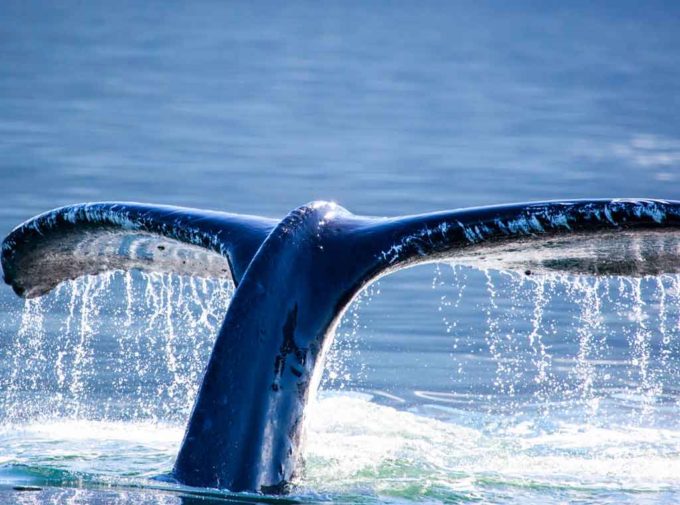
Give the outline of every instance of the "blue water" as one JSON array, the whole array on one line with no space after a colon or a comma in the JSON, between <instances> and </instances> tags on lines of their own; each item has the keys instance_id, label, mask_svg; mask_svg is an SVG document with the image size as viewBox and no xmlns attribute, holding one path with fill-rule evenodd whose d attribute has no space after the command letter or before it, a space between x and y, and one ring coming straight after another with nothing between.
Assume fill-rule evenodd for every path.
<instances>
[{"instance_id":1,"label":"blue water","mask_svg":"<svg viewBox=\"0 0 680 505\"><path fill-rule=\"evenodd\" d=\"M280 217L311 199L332 199L358 214L392 215L535 199L624 196L680 199L680 9L675 2L588 2L266 3L61 3L57 5L3 1L0 14L0 235L39 212L69 203L102 200L146 201ZM311 406L306 471L294 494L296 500L349 502L643 503L680 501L680 319L680 284L677 277L601 280L563 277L537 280L446 265L421 267L385 278L346 315L329 362L321 397ZM0 288L0 489L15 501L106 500L97 490L111 486L117 498L158 503L191 502L177 490L159 490L146 479L170 469L206 356L228 302L229 287L166 276L131 275L79 281L26 307L7 287ZM58 489L13 494L17 483Z\"/></svg>"}]
</instances>

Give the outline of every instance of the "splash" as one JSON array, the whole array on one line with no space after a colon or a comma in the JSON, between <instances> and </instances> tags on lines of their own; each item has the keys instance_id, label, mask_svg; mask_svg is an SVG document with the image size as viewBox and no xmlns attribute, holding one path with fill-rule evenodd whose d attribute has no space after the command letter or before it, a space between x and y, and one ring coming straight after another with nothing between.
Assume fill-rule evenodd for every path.
<instances>
[{"instance_id":1,"label":"splash","mask_svg":"<svg viewBox=\"0 0 680 505\"><path fill-rule=\"evenodd\" d=\"M361 351L362 341L367 329L367 324L361 318L363 309L377 296L381 295L380 284L375 283L360 293L344 315L335 334L335 338L328 353L324 374L321 381L321 389L329 389L342 390L348 388L361 387L366 375L366 364L361 359ZM353 362L358 363L357 367Z\"/></svg>"},{"instance_id":2,"label":"splash","mask_svg":"<svg viewBox=\"0 0 680 505\"><path fill-rule=\"evenodd\" d=\"M656 413L655 405L678 402L676 393L680 322L679 276L673 275L635 279L623 277L596 278L563 274L523 275L453 266L453 273L448 283L442 279L441 269L436 270L433 286L443 291L439 308L445 332L451 335L459 352L452 355L457 372L450 383L452 391L430 392L429 397L440 393L440 398L473 395L479 404L519 415L537 408L545 414L551 409L573 413L581 422L626 411L632 423L640 423ZM490 376L493 388L485 388L479 384L480 377ZM459 285L463 275L467 280L467 287ZM444 302L450 298L456 299L455 303ZM480 346L480 329L484 345Z\"/></svg>"},{"instance_id":3,"label":"splash","mask_svg":"<svg viewBox=\"0 0 680 505\"><path fill-rule=\"evenodd\" d=\"M680 439L679 431L619 426L600 426L558 422L548 429L539 422L521 421L492 431L488 428L497 423L498 417L490 415L475 416L454 410L438 419L423 415L422 408L404 411L372 403L369 395L328 394L312 406L310 414L310 443L307 450L308 466L302 485L304 489L348 493L375 494L402 498L432 499L445 502L476 500L494 498L506 503L506 489L546 488L576 495L585 491L610 493L616 490L646 491L671 489L678 484L680 461L677 455Z\"/></svg>"},{"instance_id":4,"label":"splash","mask_svg":"<svg viewBox=\"0 0 680 505\"><path fill-rule=\"evenodd\" d=\"M233 286L227 280L209 280L157 273L153 274L112 272L66 282L51 294L40 298L26 300L17 331L2 359L7 361L11 370L2 400L2 422L13 423L44 418L79 418L121 420L183 421L188 413L213 341L233 293Z\"/></svg>"}]
</instances>

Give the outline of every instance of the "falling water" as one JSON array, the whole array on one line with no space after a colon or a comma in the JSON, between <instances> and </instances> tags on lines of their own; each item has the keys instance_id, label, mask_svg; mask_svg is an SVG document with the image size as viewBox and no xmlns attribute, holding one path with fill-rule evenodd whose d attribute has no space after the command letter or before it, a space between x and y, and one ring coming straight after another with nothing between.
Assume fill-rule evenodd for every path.
<instances>
[{"instance_id":1,"label":"falling water","mask_svg":"<svg viewBox=\"0 0 680 505\"><path fill-rule=\"evenodd\" d=\"M1 414L5 423L47 417L117 419L180 420L185 419L213 341L231 298L233 287L228 281L187 278L169 274L121 273L115 272L67 282L50 295L26 301L15 337L2 359L8 361L11 370L2 400Z\"/></svg>"},{"instance_id":2,"label":"falling water","mask_svg":"<svg viewBox=\"0 0 680 505\"><path fill-rule=\"evenodd\" d=\"M1 422L17 422L39 418L82 418L116 420L141 420L183 422L188 414L213 343L233 294L233 286L229 281L178 276L173 274L134 272L113 272L66 282L49 295L25 301L15 336L5 356L11 370L2 399ZM329 352L327 369L323 382L324 388L343 389L351 381L361 381L362 367L349 369L350 357L357 357L360 332L366 326L360 322L361 309L381 291L376 284L360 294L345 316L334 344Z\"/></svg>"},{"instance_id":3,"label":"falling water","mask_svg":"<svg viewBox=\"0 0 680 505\"><path fill-rule=\"evenodd\" d=\"M334 389L343 390L351 383L361 385L366 373L365 364L361 359L360 342L361 332L366 330L367 326L361 319L362 309L368 305L374 297L380 295L379 283L375 283L360 293L348 309L336 333L334 341L328 353L325 371L321 384L321 389ZM352 360L356 362L358 366L353 366Z\"/></svg>"},{"instance_id":4,"label":"falling water","mask_svg":"<svg viewBox=\"0 0 680 505\"><path fill-rule=\"evenodd\" d=\"M616 396L631 410L632 415L645 416L678 376L673 359L678 353L680 281L676 275L635 279L619 277L597 279L559 274L535 276L476 270L453 265L448 273L443 265L436 268L432 287L442 291L437 308L450 343L454 384L474 372L472 361L459 358L461 347L478 356L492 375L490 392L502 397L511 409L530 401L545 407L546 403L567 402L569 407L586 406L590 416L596 415L601 401ZM169 274L129 272L91 276L67 282L49 296L25 301L13 342L3 349L10 373L4 375L2 414L4 422L48 416L181 421L186 417L215 337L234 291L228 281L183 277ZM360 357L360 343L368 325L360 316L369 302L381 292L376 284L361 294L345 315L330 352L323 389L344 389L349 383L356 387L368 372ZM484 318L483 347L478 346L475 329L463 323L475 319L475 310ZM466 285L482 284L487 294L471 293L467 301ZM626 341L624 349L612 343Z\"/></svg>"},{"instance_id":5,"label":"falling water","mask_svg":"<svg viewBox=\"0 0 680 505\"><path fill-rule=\"evenodd\" d=\"M680 324L679 277L668 275L635 279L622 277L598 278L562 274L532 275L478 270L452 265L452 275L445 282L440 266L435 272L433 286L443 291L439 307L444 331L451 336L453 343L462 353L453 355L455 372L450 387L464 394L466 385L480 392L479 384L487 372L493 385L486 400L490 409L503 409L518 413L534 407L543 412L556 408L562 413L574 413L583 422L608 413L612 409L625 409L634 423L641 422L653 412L653 406L676 390ZM460 278L466 278L470 286L483 286L483 292L467 292ZM484 321L482 328L484 346L479 346L479 319ZM475 376L476 382L471 386L469 376Z\"/></svg>"},{"instance_id":6,"label":"falling water","mask_svg":"<svg viewBox=\"0 0 680 505\"><path fill-rule=\"evenodd\" d=\"M300 484L302 490L365 494L366 488L383 496L431 498L437 500L488 497L489 490L509 486L561 486L576 494L584 487L617 486L620 481L637 489L673 487L680 463L672 454L677 454L680 360L680 276L591 278L563 274L527 275L442 264L435 267L430 314L441 318L398 341L388 331L375 338L375 326L390 309L378 306L390 297L390 278L362 293L344 316L329 354L320 401L311 403L306 472ZM27 301L0 329L9 337L0 349L0 438L6 450L0 453L0 470L6 479L35 479L25 465L56 472L57 486L106 479L144 478L166 472L171 466L209 354L234 290L230 282L173 275L117 272L68 282L47 296ZM401 327L418 300L408 300L395 322ZM386 348L399 348L388 356L399 363L385 363Z\"/></svg>"}]
</instances>

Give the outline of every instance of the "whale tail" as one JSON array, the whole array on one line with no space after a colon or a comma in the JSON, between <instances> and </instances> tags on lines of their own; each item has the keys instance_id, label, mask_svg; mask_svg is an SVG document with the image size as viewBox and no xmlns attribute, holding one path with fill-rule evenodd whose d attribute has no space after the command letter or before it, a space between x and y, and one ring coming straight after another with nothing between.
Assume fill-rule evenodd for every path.
<instances>
[{"instance_id":1,"label":"whale tail","mask_svg":"<svg viewBox=\"0 0 680 505\"><path fill-rule=\"evenodd\" d=\"M38 217L16 228L3 242L2 265L6 280L22 296L39 296L63 280L111 269L135 268L168 270L194 275L231 276L238 285L209 360L172 475L184 484L244 491L283 493L294 477L300 450L305 404L317 387L326 351L343 312L362 289L382 275L418 264L444 260L484 268L518 270L527 274L557 272L592 275L644 276L680 272L680 202L617 199L542 202L458 210L397 218L359 217L332 203L316 202L298 208L279 222L260 218L136 204L92 204L63 208Z\"/></svg>"},{"instance_id":2,"label":"whale tail","mask_svg":"<svg viewBox=\"0 0 680 505\"><path fill-rule=\"evenodd\" d=\"M637 276L677 273L680 268L679 250L680 203L656 200L604 199L598 200L553 201L465 209L394 219L382 229L382 242L391 246L383 252L386 263L400 269L411 264L443 259L483 269L487 268L537 273L561 272L590 275L618 275Z\"/></svg>"},{"instance_id":3,"label":"whale tail","mask_svg":"<svg viewBox=\"0 0 680 505\"><path fill-rule=\"evenodd\" d=\"M18 226L4 240L2 246L2 266L5 282L11 285L18 295L28 298L44 295L61 282L89 274L94 275L110 270L125 270L134 269L169 272L206 277L229 277L237 284L260 245L277 222L263 218L166 206L131 203L90 203L63 207L40 215Z\"/></svg>"}]
</instances>

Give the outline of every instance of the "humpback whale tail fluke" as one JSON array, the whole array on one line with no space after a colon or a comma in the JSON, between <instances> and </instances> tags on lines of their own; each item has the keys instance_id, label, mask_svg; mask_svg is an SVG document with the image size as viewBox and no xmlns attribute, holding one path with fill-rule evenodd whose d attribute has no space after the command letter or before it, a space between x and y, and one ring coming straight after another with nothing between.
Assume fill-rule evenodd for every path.
<instances>
[{"instance_id":1,"label":"humpback whale tail fluke","mask_svg":"<svg viewBox=\"0 0 680 505\"><path fill-rule=\"evenodd\" d=\"M441 258L482 268L543 272L568 272L576 274L640 276L676 272L680 269L678 242L680 219L680 203L660 200L605 199L599 200L553 201L473 208L395 219L385 230L393 245L385 252L387 263L402 266Z\"/></svg>"},{"instance_id":2,"label":"humpback whale tail fluke","mask_svg":"<svg viewBox=\"0 0 680 505\"><path fill-rule=\"evenodd\" d=\"M22 297L40 296L63 280L113 269L140 268L210 276L231 276L237 287L208 363L172 474L178 481L188 485L274 493L284 493L294 477L300 453L305 404L317 386L328 346L343 312L362 289L382 275L420 263L445 260L478 267L517 270L527 273L566 272L577 274L641 276L680 272L680 202L614 199L541 202L465 209L398 218L359 217L333 203L315 202L297 208L280 221L221 213L136 204L88 204L62 208L37 217L16 228L3 242L2 263L5 279Z\"/></svg>"},{"instance_id":3,"label":"humpback whale tail fluke","mask_svg":"<svg viewBox=\"0 0 680 505\"><path fill-rule=\"evenodd\" d=\"M128 270L133 268L212 277L230 277L237 283L261 243L277 222L263 218L166 206L131 203L91 203L63 207L40 215L18 226L4 239L2 247L2 264L5 281L21 296L28 298L42 295L63 281L89 274L97 274L109 270Z\"/></svg>"}]
</instances>

